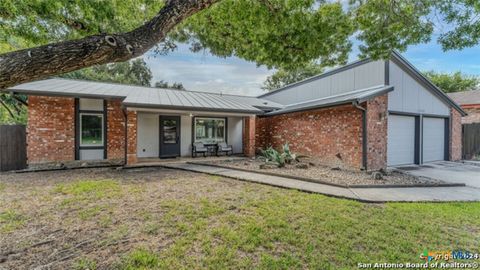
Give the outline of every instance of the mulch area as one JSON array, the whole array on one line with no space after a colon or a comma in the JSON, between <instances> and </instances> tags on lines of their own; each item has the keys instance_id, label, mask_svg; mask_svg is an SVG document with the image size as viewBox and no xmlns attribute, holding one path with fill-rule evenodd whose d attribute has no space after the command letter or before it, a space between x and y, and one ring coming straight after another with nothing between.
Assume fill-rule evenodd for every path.
<instances>
[{"instance_id":1,"label":"mulch area","mask_svg":"<svg viewBox=\"0 0 480 270\"><path fill-rule=\"evenodd\" d=\"M419 177L395 171L389 171L381 173L382 179L375 179L374 174L361 171L356 171L323 165L318 159L310 158L301 160L301 163L289 164L282 168L274 166L265 166L262 158L248 159L240 160L236 159L226 160L204 161L199 163L228 167L235 169L239 169L262 173L270 173L288 176L295 178L303 178L308 179L314 182L327 183L343 186L372 185L430 185L435 186L441 184L447 184L443 181L424 177ZM301 164L301 166L296 165Z\"/></svg>"}]
</instances>

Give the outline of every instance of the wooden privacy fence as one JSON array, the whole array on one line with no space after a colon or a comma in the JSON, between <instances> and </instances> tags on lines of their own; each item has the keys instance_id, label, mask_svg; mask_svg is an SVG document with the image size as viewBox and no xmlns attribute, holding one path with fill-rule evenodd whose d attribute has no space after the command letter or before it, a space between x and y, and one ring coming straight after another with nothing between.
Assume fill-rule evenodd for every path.
<instances>
[{"instance_id":1,"label":"wooden privacy fence","mask_svg":"<svg viewBox=\"0 0 480 270\"><path fill-rule=\"evenodd\" d=\"M0 125L0 171L18 170L26 168L26 129L24 125Z\"/></svg>"},{"instance_id":2,"label":"wooden privacy fence","mask_svg":"<svg viewBox=\"0 0 480 270\"><path fill-rule=\"evenodd\" d=\"M472 124L464 124L462 125L463 135L462 141L463 157L465 159L472 159L472 158L480 156L480 123L474 123Z\"/></svg>"}]
</instances>

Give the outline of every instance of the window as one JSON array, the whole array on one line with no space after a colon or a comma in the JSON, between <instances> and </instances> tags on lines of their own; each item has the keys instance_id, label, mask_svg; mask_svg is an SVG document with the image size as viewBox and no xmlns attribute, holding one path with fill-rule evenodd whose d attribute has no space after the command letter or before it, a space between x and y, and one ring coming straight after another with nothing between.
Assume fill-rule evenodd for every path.
<instances>
[{"instance_id":1,"label":"window","mask_svg":"<svg viewBox=\"0 0 480 270\"><path fill-rule=\"evenodd\" d=\"M166 120L161 120L164 122L162 123L163 129L163 143L166 144L176 144L177 142L177 121L172 119L168 119Z\"/></svg>"},{"instance_id":2,"label":"window","mask_svg":"<svg viewBox=\"0 0 480 270\"><path fill-rule=\"evenodd\" d=\"M224 118L195 118L195 124L194 128L195 132L195 142L202 142L207 144L221 142L225 142L225 126L226 126Z\"/></svg>"},{"instance_id":3,"label":"window","mask_svg":"<svg viewBox=\"0 0 480 270\"><path fill-rule=\"evenodd\" d=\"M103 127L103 114L87 113L80 113L80 146L103 146L103 134L104 136Z\"/></svg>"}]
</instances>

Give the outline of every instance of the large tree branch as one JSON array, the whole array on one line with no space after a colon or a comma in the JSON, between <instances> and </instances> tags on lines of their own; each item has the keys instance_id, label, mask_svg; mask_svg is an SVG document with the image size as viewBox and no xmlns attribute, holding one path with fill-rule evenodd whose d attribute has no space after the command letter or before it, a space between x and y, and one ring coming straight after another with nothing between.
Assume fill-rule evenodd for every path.
<instances>
[{"instance_id":1,"label":"large tree branch","mask_svg":"<svg viewBox=\"0 0 480 270\"><path fill-rule=\"evenodd\" d=\"M34 48L11 52L0 55L0 90L14 85L84 68L94 65L124 61L141 55L166 38L168 32L186 18L199 11L207 8L220 0L168 0L156 16L142 26L130 32L110 35L106 34L94 35L79 39L50 44Z\"/></svg>"}]
</instances>

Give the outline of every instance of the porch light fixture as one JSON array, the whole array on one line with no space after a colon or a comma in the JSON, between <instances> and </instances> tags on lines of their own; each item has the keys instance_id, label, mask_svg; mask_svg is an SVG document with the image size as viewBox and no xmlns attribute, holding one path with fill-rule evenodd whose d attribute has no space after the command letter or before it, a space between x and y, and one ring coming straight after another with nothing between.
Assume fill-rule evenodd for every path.
<instances>
[{"instance_id":1,"label":"porch light fixture","mask_svg":"<svg viewBox=\"0 0 480 270\"><path fill-rule=\"evenodd\" d=\"M193 113L190 113L189 116L192 117L194 116Z\"/></svg>"}]
</instances>

